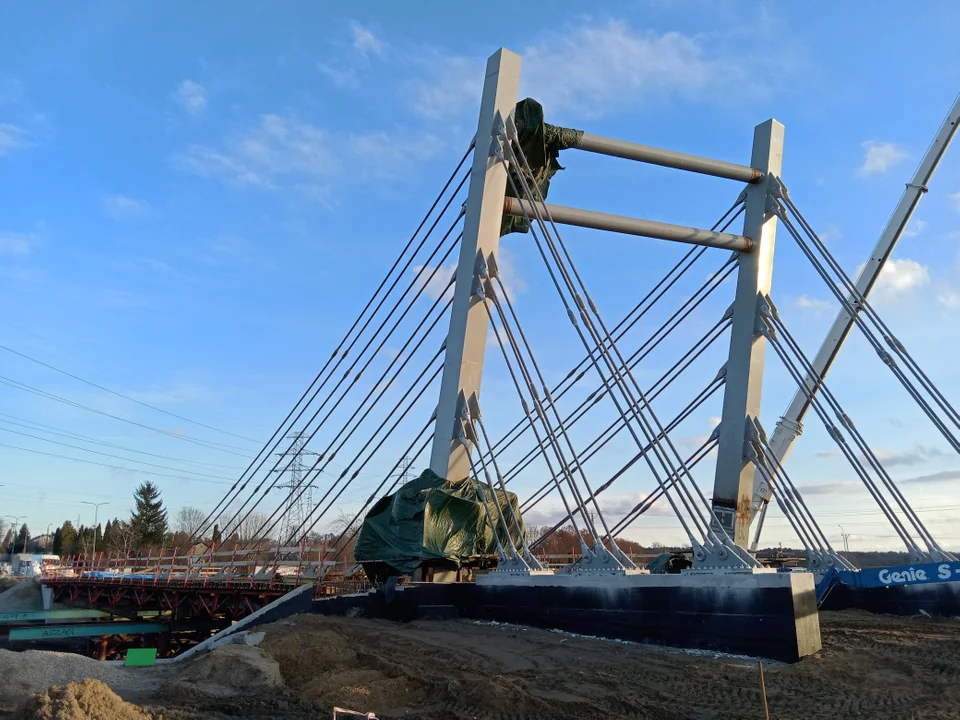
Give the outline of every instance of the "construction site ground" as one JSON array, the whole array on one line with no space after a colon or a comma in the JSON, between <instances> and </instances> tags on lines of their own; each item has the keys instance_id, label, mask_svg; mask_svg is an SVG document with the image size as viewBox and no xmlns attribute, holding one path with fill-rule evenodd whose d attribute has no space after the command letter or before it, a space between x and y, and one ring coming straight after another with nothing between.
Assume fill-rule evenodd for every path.
<instances>
[{"instance_id":1,"label":"construction site ground","mask_svg":"<svg viewBox=\"0 0 960 720\"><path fill-rule=\"evenodd\" d=\"M0 651L0 717L79 719L95 717L126 718L327 718L333 706L375 712L379 718L594 718L733 719L764 718L758 660L701 652L687 652L513 626L454 621L402 624L366 619L300 615L258 628L266 632L260 647L228 645L188 661L143 669L123 668L68 654ZM763 663L770 717L782 719L833 718L960 718L960 621L954 619L900 618L849 611L821 614L824 651L793 665ZM46 688L86 678L102 680L44 694Z\"/></svg>"}]
</instances>

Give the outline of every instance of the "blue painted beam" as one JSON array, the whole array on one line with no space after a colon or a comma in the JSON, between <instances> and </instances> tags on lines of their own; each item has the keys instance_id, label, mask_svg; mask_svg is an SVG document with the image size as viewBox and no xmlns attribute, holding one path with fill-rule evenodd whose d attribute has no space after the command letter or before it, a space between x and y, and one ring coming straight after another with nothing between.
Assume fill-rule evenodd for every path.
<instances>
[{"instance_id":1,"label":"blue painted beam","mask_svg":"<svg viewBox=\"0 0 960 720\"><path fill-rule=\"evenodd\" d=\"M166 624L152 623L120 622L114 623L94 623L85 624L29 627L11 629L9 637L10 641L19 640L33 640L56 639L76 637L94 637L114 635L124 635L147 634L166 632L169 628Z\"/></svg>"}]
</instances>

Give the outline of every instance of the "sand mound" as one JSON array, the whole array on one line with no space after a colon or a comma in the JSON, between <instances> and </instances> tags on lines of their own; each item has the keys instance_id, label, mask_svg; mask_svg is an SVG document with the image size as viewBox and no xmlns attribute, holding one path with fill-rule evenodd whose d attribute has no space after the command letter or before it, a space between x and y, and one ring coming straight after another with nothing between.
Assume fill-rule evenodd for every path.
<instances>
[{"instance_id":1,"label":"sand mound","mask_svg":"<svg viewBox=\"0 0 960 720\"><path fill-rule=\"evenodd\" d=\"M124 686L137 682L136 678L124 668L105 664L84 656L70 653L30 650L19 652L0 649L0 677L3 681L0 685L0 698L9 697L21 698L43 691L52 686L82 681L89 678L104 681L113 687Z\"/></svg>"},{"instance_id":2,"label":"sand mound","mask_svg":"<svg viewBox=\"0 0 960 720\"><path fill-rule=\"evenodd\" d=\"M245 645L231 645L222 646L186 662L176 671L176 675L166 682L168 687L188 684L209 695L232 695L244 692L254 692L283 686L279 663L258 648Z\"/></svg>"},{"instance_id":3,"label":"sand mound","mask_svg":"<svg viewBox=\"0 0 960 720\"><path fill-rule=\"evenodd\" d=\"M163 716L156 716L132 704L125 702L100 680L88 679L78 683L71 683L65 686L55 686L30 700L18 716L28 720L160 720Z\"/></svg>"},{"instance_id":4,"label":"sand mound","mask_svg":"<svg viewBox=\"0 0 960 720\"><path fill-rule=\"evenodd\" d=\"M43 609L40 584L31 580L24 580L15 584L0 594L0 612L35 610Z\"/></svg>"}]
</instances>

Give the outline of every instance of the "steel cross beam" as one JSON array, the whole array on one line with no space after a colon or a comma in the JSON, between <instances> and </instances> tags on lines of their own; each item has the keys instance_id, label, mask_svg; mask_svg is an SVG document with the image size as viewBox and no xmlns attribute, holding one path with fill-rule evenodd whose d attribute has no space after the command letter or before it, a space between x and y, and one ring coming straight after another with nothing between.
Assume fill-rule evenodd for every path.
<instances>
[{"instance_id":1,"label":"steel cross beam","mask_svg":"<svg viewBox=\"0 0 960 720\"><path fill-rule=\"evenodd\" d=\"M775 215L768 210L768 201L781 172L784 126L772 118L755 128L751 166L762 171L763 180L747 186L743 234L753 240L753 252L739 255L736 295L734 300L728 360L725 366L725 380L712 508L718 521L737 545L746 548L749 542L750 514L754 483L754 470L744 453L748 423L759 416L766 341L757 331L758 299L770 292L777 221Z\"/></svg>"},{"instance_id":2,"label":"steel cross beam","mask_svg":"<svg viewBox=\"0 0 960 720\"><path fill-rule=\"evenodd\" d=\"M497 256L507 180L507 171L490 153L497 120L513 114L517 101L521 62L520 56L502 47L488 59L483 91L455 285L440 393L436 416L435 434L429 468L440 477L459 480L470 476L469 440L466 447L457 439L455 430L459 417L460 399L479 395L488 328L488 316L479 299L472 296L478 253L485 259Z\"/></svg>"}]
</instances>

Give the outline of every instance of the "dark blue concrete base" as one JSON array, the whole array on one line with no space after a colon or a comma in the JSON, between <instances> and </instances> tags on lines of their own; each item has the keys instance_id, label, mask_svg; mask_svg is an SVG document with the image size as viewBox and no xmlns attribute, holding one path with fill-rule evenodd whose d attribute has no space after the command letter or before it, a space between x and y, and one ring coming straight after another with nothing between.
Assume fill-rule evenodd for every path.
<instances>
[{"instance_id":1,"label":"dark blue concrete base","mask_svg":"<svg viewBox=\"0 0 960 720\"><path fill-rule=\"evenodd\" d=\"M908 616L923 614L939 617L953 617L960 616L960 583L938 583L872 588L861 588L849 585L839 584L830 591L821 607L825 611L853 609L861 609L880 614Z\"/></svg>"},{"instance_id":2,"label":"dark blue concrete base","mask_svg":"<svg viewBox=\"0 0 960 720\"><path fill-rule=\"evenodd\" d=\"M400 621L459 618L513 623L608 638L751 655L791 662L820 649L819 623L814 592L795 592L790 586L767 588L653 587L547 587L478 585L471 583L415 584L397 588L389 602L384 591L314 601L312 611L328 615L356 615Z\"/></svg>"}]
</instances>

